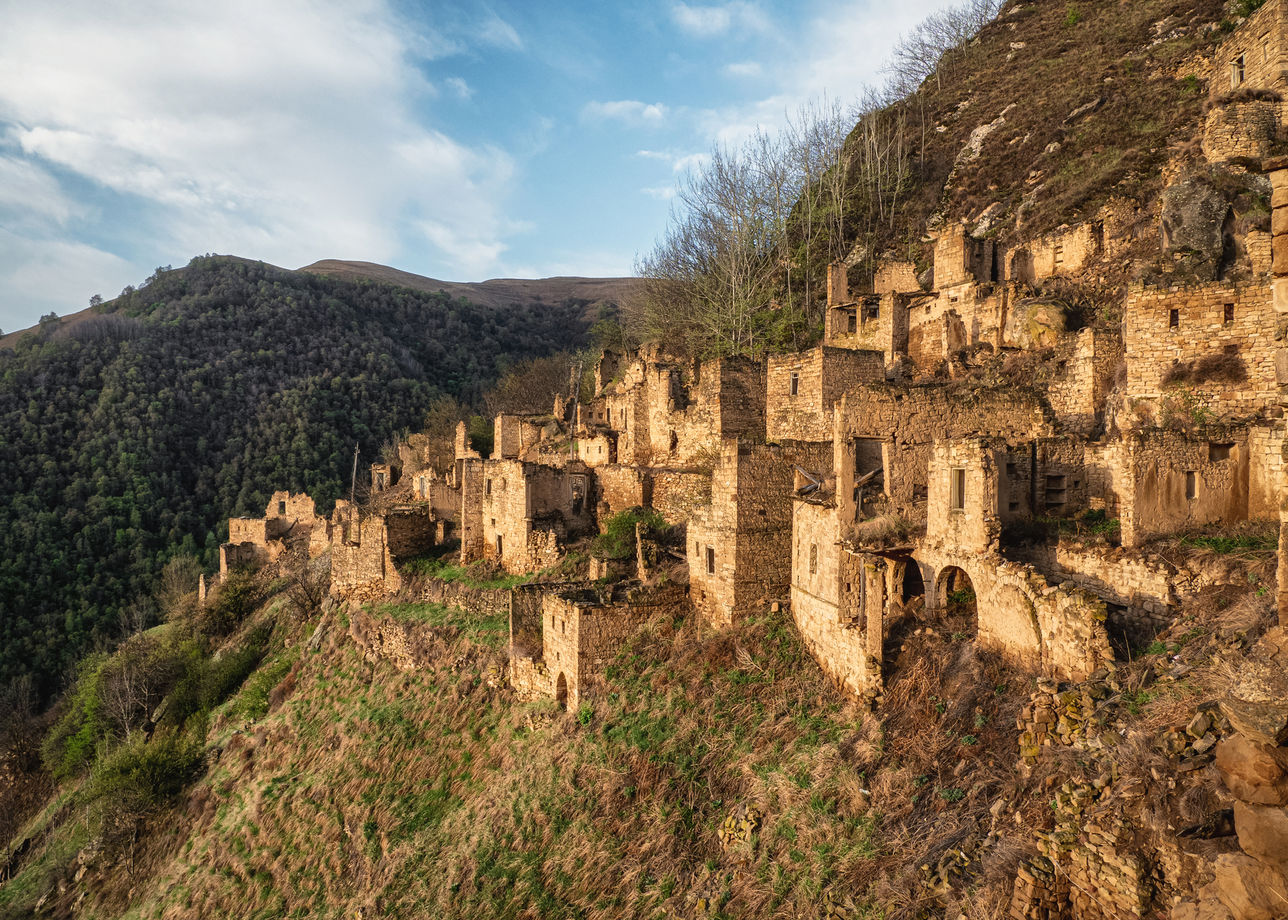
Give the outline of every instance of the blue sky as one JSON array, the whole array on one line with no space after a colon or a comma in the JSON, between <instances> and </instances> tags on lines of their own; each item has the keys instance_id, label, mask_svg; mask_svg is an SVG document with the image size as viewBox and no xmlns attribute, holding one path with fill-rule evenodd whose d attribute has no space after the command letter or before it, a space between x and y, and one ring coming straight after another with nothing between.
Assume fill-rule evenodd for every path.
<instances>
[{"instance_id":1,"label":"blue sky","mask_svg":"<svg viewBox=\"0 0 1288 920\"><path fill-rule=\"evenodd\" d=\"M674 184L684 168L718 143L737 143L760 126L773 130L800 105L825 94L846 102L877 80L893 40L948 0L805 0L801 2L413 2L409 0L222 0L212 3L129 0L0 0L0 330L31 326L42 313L81 310L95 292L109 298L163 264L178 266L204 252L231 253L294 268L322 258L364 259L447 280L630 273L636 254L648 250L666 225Z\"/></svg>"}]
</instances>

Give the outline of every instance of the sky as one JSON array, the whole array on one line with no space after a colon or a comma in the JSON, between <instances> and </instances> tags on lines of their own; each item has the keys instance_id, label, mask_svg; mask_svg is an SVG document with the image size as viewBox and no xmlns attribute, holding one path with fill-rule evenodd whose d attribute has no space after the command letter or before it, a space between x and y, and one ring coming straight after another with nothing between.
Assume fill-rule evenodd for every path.
<instances>
[{"instance_id":1,"label":"sky","mask_svg":"<svg viewBox=\"0 0 1288 920\"><path fill-rule=\"evenodd\" d=\"M677 178L717 144L738 144L759 127L774 131L802 104L825 96L848 103L880 75L896 37L951 0L738 0L715 4L644 0L521 0L466 4L447 0L0 0L0 331L22 329L50 311L66 315L142 281L161 265L179 267L200 253L234 254L294 269L324 258L372 261L448 281L562 275L625 276L666 228Z\"/></svg>"}]
</instances>

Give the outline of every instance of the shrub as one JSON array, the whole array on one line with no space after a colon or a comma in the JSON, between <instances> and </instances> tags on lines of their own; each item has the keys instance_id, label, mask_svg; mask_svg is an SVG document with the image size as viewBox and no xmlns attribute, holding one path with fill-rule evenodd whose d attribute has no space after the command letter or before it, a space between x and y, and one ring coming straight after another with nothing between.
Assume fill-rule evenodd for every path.
<instances>
[{"instance_id":1,"label":"shrub","mask_svg":"<svg viewBox=\"0 0 1288 920\"><path fill-rule=\"evenodd\" d=\"M642 524L647 531L654 534L663 534L670 529L661 515L655 511L638 507L633 507L617 514L608 519L603 533L592 542L591 554L600 559L623 560L631 558L635 553L636 541L635 537L637 524Z\"/></svg>"},{"instance_id":2,"label":"shrub","mask_svg":"<svg viewBox=\"0 0 1288 920\"><path fill-rule=\"evenodd\" d=\"M250 573L231 571L224 579L214 597L200 613L198 623L201 632L214 636L226 635L234 630L262 601L262 588L258 580Z\"/></svg>"}]
</instances>

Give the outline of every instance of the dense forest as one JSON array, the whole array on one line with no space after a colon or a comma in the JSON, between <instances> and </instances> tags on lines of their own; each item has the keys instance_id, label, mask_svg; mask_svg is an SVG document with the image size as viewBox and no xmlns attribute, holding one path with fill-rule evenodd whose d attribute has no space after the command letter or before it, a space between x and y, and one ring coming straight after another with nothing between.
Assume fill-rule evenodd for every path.
<instances>
[{"instance_id":1,"label":"dense forest","mask_svg":"<svg viewBox=\"0 0 1288 920\"><path fill-rule=\"evenodd\" d=\"M355 441L367 464L394 433L421 425L427 407L445 395L473 404L499 375L521 360L583 343L586 332L585 303L493 310L437 294L379 284L331 279L227 257L199 257L182 270L162 271L74 325L49 317L12 350L0 351L0 633L0 685L29 674L42 698L60 687L69 666L97 643L115 638L131 605L146 596L168 557L192 553L213 569L230 514L260 514L272 490L307 490L325 510L347 489Z\"/></svg>"}]
</instances>

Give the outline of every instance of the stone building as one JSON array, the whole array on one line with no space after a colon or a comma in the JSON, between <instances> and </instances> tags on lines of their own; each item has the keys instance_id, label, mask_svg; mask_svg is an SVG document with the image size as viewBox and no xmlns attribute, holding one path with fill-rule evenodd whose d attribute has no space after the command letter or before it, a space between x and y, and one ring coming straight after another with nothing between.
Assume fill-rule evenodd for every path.
<instances>
[{"instance_id":1,"label":"stone building","mask_svg":"<svg viewBox=\"0 0 1288 920\"><path fill-rule=\"evenodd\" d=\"M686 536L690 591L694 606L708 623L724 627L766 608L769 602L787 596L791 577L791 498L797 466L818 469L831 454L831 444L798 441L769 445L747 445L732 439L726 441L711 480L710 503L695 511L689 519Z\"/></svg>"},{"instance_id":2,"label":"stone building","mask_svg":"<svg viewBox=\"0 0 1288 920\"><path fill-rule=\"evenodd\" d=\"M510 682L522 699L553 698L566 708L575 710L594 689L595 683L626 643L649 620L662 615L673 617L686 612L688 604L683 587L644 588L636 585L600 588L587 584L571 584L550 589L539 586L523 586L512 590L510 620L511 641Z\"/></svg>"}]
</instances>

